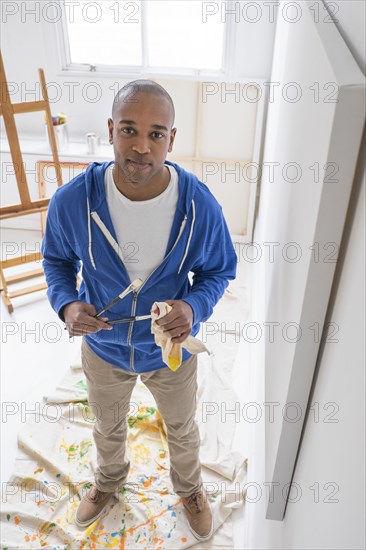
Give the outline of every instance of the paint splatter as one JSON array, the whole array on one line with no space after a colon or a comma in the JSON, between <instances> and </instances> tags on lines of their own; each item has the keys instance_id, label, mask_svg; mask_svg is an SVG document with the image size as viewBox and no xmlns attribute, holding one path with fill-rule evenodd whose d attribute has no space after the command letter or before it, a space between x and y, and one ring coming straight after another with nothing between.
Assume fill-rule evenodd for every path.
<instances>
[{"instance_id":1,"label":"paint splatter","mask_svg":"<svg viewBox=\"0 0 366 550\"><path fill-rule=\"evenodd\" d=\"M81 380L79 381L74 385L78 388L79 388L84 391L87 391L87 385L85 380Z\"/></svg>"},{"instance_id":2,"label":"paint splatter","mask_svg":"<svg viewBox=\"0 0 366 550\"><path fill-rule=\"evenodd\" d=\"M67 454L69 461L78 461L87 455L92 446L92 441L89 438L81 440L79 444L75 442L69 446L63 439L60 446Z\"/></svg>"},{"instance_id":3,"label":"paint splatter","mask_svg":"<svg viewBox=\"0 0 366 550\"><path fill-rule=\"evenodd\" d=\"M137 445L131 444L130 454L132 459L135 464L139 464L148 466L151 462L151 450L147 445L143 444L139 444Z\"/></svg>"},{"instance_id":4,"label":"paint splatter","mask_svg":"<svg viewBox=\"0 0 366 550\"><path fill-rule=\"evenodd\" d=\"M154 414L158 410L154 407L141 407L138 409L146 412L140 412L135 416L129 416L127 420L128 420L128 425L130 428L134 428L138 422L143 420L149 417Z\"/></svg>"}]
</instances>

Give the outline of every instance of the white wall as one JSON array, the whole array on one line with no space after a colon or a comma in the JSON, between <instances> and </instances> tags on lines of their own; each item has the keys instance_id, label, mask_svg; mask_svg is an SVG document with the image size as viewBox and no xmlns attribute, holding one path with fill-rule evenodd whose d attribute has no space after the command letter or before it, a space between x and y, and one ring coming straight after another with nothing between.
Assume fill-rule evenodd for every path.
<instances>
[{"instance_id":1,"label":"white wall","mask_svg":"<svg viewBox=\"0 0 366 550\"><path fill-rule=\"evenodd\" d=\"M360 155L342 244L343 251L339 259L326 321L331 321L339 325L338 343L326 343L319 355L315 382L310 402L320 404L320 421L315 423L313 414L307 419L293 480L301 489L302 495L298 502L288 504L284 522L265 520L266 497L264 493L256 503L247 503L246 528L249 532L248 548L259 549L365 549L365 374L364 370L365 360L364 338L365 330L365 294L364 289L365 267L365 163L364 156ZM337 25L344 39L361 67L365 65L364 42L364 29L359 22L365 20L365 7L363 1L336 2L340 7ZM265 479L264 440L264 425L262 421L252 428L253 447L252 452L252 463L249 479L263 486ZM275 231L276 218L266 216L271 190L268 186L261 189L261 200L254 241L258 243L265 241ZM258 347L255 378L251 399L259 403L264 403L264 363L263 350ZM265 268L258 262L256 282L256 299L253 320L257 314L259 322L264 309L264 304L258 293L263 291ZM334 411L332 406L326 411L323 407L328 403L334 403L340 408L335 416L340 421L336 423L323 422L325 415ZM281 204L276 203L276 215L278 219L286 215L286 199ZM315 502L314 491L319 486L319 502ZM326 502L327 497L339 501L334 503ZM364 155L365 137L361 149ZM270 290L265 287L264 294Z\"/></svg>"}]
</instances>

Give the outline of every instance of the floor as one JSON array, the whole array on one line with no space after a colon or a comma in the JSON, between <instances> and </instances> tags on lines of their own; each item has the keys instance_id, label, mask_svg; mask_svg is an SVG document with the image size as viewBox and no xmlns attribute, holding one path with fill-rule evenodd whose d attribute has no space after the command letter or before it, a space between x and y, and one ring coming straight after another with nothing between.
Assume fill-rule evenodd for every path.
<instances>
[{"instance_id":1,"label":"floor","mask_svg":"<svg viewBox=\"0 0 366 550\"><path fill-rule=\"evenodd\" d=\"M50 307L45 290L13 299L14 312L10 315L1 300L1 307L1 382L2 417L1 430L1 476L3 481L8 480L12 472L17 449L17 434L21 426L30 416L41 412L43 395L49 393L63 376L70 362L74 360L80 345L77 337L70 341L62 323ZM1 233L1 247L3 259L34 250L35 244L41 242L41 232L33 231L3 229ZM239 346L239 351L234 368L235 385L238 389L238 400L241 410L244 403L249 401L250 376L248 348L241 339ZM250 264L245 264L239 261L236 280L230 283L231 287L236 289L243 299L243 309L248 302L250 282ZM242 550L246 548L247 533L245 533L245 507L233 511L233 519L235 548ZM240 420L237 425L234 448L250 456L248 431L244 421ZM30 285L40 281L33 279Z\"/></svg>"}]
</instances>

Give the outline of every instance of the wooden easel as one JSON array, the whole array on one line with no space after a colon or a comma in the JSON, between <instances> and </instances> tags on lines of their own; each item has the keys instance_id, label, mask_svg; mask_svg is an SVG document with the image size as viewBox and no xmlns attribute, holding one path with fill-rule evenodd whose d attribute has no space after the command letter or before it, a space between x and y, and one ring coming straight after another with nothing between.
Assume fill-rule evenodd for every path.
<instances>
[{"instance_id":1,"label":"wooden easel","mask_svg":"<svg viewBox=\"0 0 366 550\"><path fill-rule=\"evenodd\" d=\"M0 115L3 116L20 199L20 203L0 208L0 220L29 214L46 212L51 198L44 198L35 201L31 200L16 127L14 115L39 111L44 111L46 115L46 123L48 127L51 148L58 186L62 186L62 176L48 96L43 69L38 68L43 100L38 101L24 102L12 104L10 98L1 52L0 53L0 77L1 81L0 104ZM0 276L2 285L1 294L10 314L13 310L11 299L47 288L47 283L42 283L20 289L11 293L8 290L8 285L20 282L44 274L41 268L5 278L4 269L5 269L31 262L42 261L41 252L37 252L12 258L8 260L0 260Z\"/></svg>"}]
</instances>

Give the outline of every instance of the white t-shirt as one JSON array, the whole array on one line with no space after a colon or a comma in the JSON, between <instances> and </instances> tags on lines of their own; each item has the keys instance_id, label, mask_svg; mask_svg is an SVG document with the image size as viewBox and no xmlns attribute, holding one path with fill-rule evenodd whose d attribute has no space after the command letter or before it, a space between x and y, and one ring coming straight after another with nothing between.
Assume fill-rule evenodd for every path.
<instances>
[{"instance_id":1,"label":"white t-shirt","mask_svg":"<svg viewBox=\"0 0 366 550\"><path fill-rule=\"evenodd\" d=\"M107 202L118 243L121 249L125 265L131 281L137 278L144 280L164 259L178 200L178 174L174 167L167 165L170 171L170 181L166 189L159 195L149 200L137 201L130 200L120 192L115 184L112 171L115 164L110 164L105 173L105 187Z\"/></svg>"}]
</instances>

